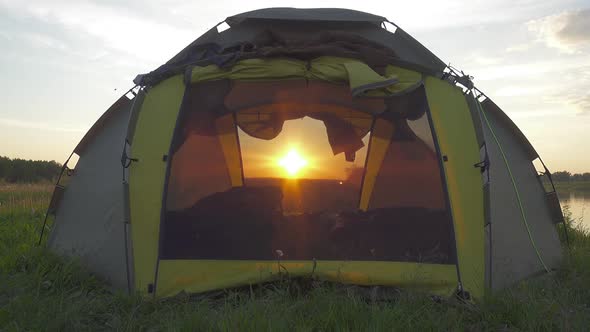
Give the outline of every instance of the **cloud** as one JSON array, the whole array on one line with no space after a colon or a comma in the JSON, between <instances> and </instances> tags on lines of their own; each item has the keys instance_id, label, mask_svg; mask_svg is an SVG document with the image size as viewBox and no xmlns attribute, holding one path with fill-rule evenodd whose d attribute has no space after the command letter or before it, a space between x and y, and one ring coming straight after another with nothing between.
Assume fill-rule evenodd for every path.
<instances>
[{"instance_id":1,"label":"cloud","mask_svg":"<svg viewBox=\"0 0 590 332\"><path fill-rule=\"evenodd\" d=\"M8 32L0 30L0 38L2 38L8 40L12 40L12 37Z\"/></svg>"},{"instance_id":2,"label":"cloud","mask_svg":"<svg viewBox=\"0 0 590 332\"><path fill-rule=\"evenodd\" d=\"M502 57L498 57L481 55L477 55L473 57L473 63L477 65L488 66L501 64L504 60Z\"/></svg>"},{"instance_id":3,"label":"cloud","mask_svg":"<svg viewBox=\"0 0 590 332\"><path fill-rule=\"evenodd\" d=\"M539 102L534 104L541 108L539 109L549 108L555 110L555 115L571 117L570 116L578 117L582 116L583 117L590 115L588 108L589 104L583 105L580 102L580 97L566 94L562 95L553 94L553 95L542 96L538 98ZM575 121L579 118L574 118L570 121ZM586 103L589 101L586 99ZM583 108L586 107L586 110Z\"/></svg>"},{"instance_id":4,"label":"cloud","mask_svg":"<svg viewBox=\"0 0 590 332\"><path fill-rule=\"evenodd\" d=\"M576 72L581 69L585 69L588 65L588 59L584 56L573 56L568 62L561 59L550 58L546 60L529 61L518 59L525 62L519 63L513 60L493 65L478 67L470 72L475 78L478 81L513 80L535 80L539 79L545 82L553 81L557 78L563 79L563 75L567 74L575 78L581 76Z\"/></svg>"},{"instance_id":5,"label":"cloud","mask_svg":"<svg viewBox=\"0 0 590 332\"><path fill-rule=\"evenodd\" d=\"M192 41L196 37L192 31L153 19L144 17L124 8L118 8L80 0L74 6L71 2L58 0L54 1L50 4L45 1L32 0L24 3L9 2L0 0L0 5L4 2L5 9L14 16L30 20L37 24L41 23L60 26L69 33L75 35L80 39L94 40L98 43L93 48L117 51L124 56L133 58L151 66L161 63L174 55L174 53ZM35 37L37 42L55 43L64 37L63 35ZM48 38L52 38L51 42Z\"/></svg>"},{"instance_id":6,"label":"cloud","mask_svg":"<svg viewBox=\"0 0 590 332\"><path fill-rule=\"evenodd\" d=\"M590 93L584 91L580 88L569 91L564 91L560 94L554 94L548 98L562 103L574 109L578 115L590 115Z\"/></svg>"},{"instance_id":7,"label":"cloud","mask_svg":"<svg viewBox=\"0 0 590 332\"><path fill-rule=\"evenodd\" d=\"M577 106L581 113L581 114L590 115L590 93L586 93L586 95L585 96L577 97L572 98L570 102L574 105Z\"/></svg>"},{"instance_id":8,"label":"cloud","mask_svg":"<svg viewBox=\"0 0 590 332\"><path fill-rule=\"evenodd\" d=\"M510 53L524 52L529 50L530 49L532 45L529 43L522 43L524 44L519 44L508 47L505 50L505 52Z\"/></svg>"},{"instance_id":9,"label":"cloud","mask_svg":"<svg viewBox=\"0 0 590 332\"><path fill-rule=\"evenodd\" d=\"M579 51L590 45L590 9L582 9L580 10L565 11L559 14L548 16L527 22L527 26L530 31L537 33L539 40L544 42L547 46L556 48L566 53L574 53Z\"/></svg>"},{"instance_id":10,"label":"cloud","mask_svg":"<svg viewBox=\"0 0 590 332\"><path fill-rule=\"evenodd\" d=\"M564 111L568 111L572 114L581 115L590 115L590 92L587 90L590 85L590 64L585 66L574 67L567 70L559 71L554 72L557 75L549 75L556 79L531 83L531 87L537 87L541 90L536 94L537 98L541 98L544 102L558 106ZM534 94L530 94L529 98L535 98Z\"/></svg>"},{"instance_id":11,"label":"cloud","mask_svg":"<svg viewBox=\"0 0 590 332\"><path fill-rule=\"evenodd\" d=\"M31 43L33 46L38 47L56 49L62 51L69 49L65 42L48 35L40 33L23 33L21 37Z\"/></svg>"},{"instance_id":12,"label":"cloud","mask_svg":"<svg viewBox=\"0 0 590 332\"><path fill-rule=\"evenodd\" d=\"M511 85L506 85L495 91L494 96L503 97L527 97L536 96L540 95L545 94L549 91L551 91L551 88L543 85L539 86L529 85L518 85L515 84Z\"/></svg>"},{"instance_id":13,"label":"cloud","mask_svg":"<svg viewBox=\"0 0 590 332\"><path fill-rule=\"evenodd\" d=\"M590 92L588 88L590 85L590 62L588 65L569 72L565 72L561 80L564 87L560 94L564 103L575 109L580 115L590 115Z\"/></svg>"},{"instance_id":14,"label":"cloud","mask_svg":"<svg viewBox=\"0 0 590 332\"><path fill-rule=\"evenodd\" d=\"M514 114L526 113L547 116L559 114L563 116L571 116L590 115L590 93L587 88L590 84L590 63L586 57L581 55L568 55L569 61L557 60L534 61L517 64L487 66L473 73L476 78L476 84L492 97L509 105Z\"/></svg>"}]
</instances>

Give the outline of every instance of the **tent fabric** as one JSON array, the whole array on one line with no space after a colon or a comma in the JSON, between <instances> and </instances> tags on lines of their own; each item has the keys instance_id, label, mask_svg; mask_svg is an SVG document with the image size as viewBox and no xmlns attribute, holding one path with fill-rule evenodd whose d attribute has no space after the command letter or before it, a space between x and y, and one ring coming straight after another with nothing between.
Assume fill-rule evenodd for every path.
<instances>
[{"instance_id":1,"label":"tent fabric","mask_svg":"<svg viewBox=\"0 0 590 332\"><path fill-rule=\"evenodd\" d=\"M314 36L301 39L290 39L271 30L264 30L255 37L251 41L232 48L218 49L209 45L203 47L204 57L223 67L229 67L236 61L251 58L287 57L307 61L322 56L335 56L360 60L381 74L381 69L400 60L397 54L391 49L355 34L335 31L324 31Z\"/></svg>"},{"instance_id":2,"label":"tent fabric","mask_svg":"<svg viewBox=\"0 0 590 332\"><path fill-rule=\"evenodd\" d=\"M94 140L95 135L96 135L102 131L104 126L109 122L111 117L122 108L126 108L130 106L132 102L129 98L123 95L110 107L106 110L103 114L95 123L83 137L74 149L74 152L79 155L83 153L87 145Z\"/></svg>"},{"instance_id":3,"label":"tent fabric","mask_svg":"<svg viewBox=\"0 0 590 332\"><path fill-rule=\"evenodd\" d=\"M348 88L342 84L332 84L328 82L316 80L311 81L302 79L291 79L293 80L263 81L233 81L231 89L225 97L224 102L225 107L230 111L252 108L262 105L281 104L320 105L333 105L356 110L365 113L369 116L373 114L379 114L386 111L386 106L383 98L354 98Z\"/></svg>"},{"instance_id":4,"label":"tent fabric","mask_svg":"<svg viewBox=\"0 0 590 332\"><path fill-rule=\"evenodd\" d=\"M415 87L420 83L422 77L419 73L393 66L387 66L386 77L379 75L364 63L354 59L331 57L319 57L308 62L292 59L251 59L239 61L228 70L224 70L215 65L211 65L204 67L193 67L190 72L190 83L196 83L204 81L220 79L243 80L259 80L266 81L280 79L300 79L321 80L334 83L348 83L354 97L363 95L372 97L397 95Z\"/></svg>"},{"instance_id":5,"label":"tent fabric","mask_svg":"<svg viewBox=\"0 0 590 332\"><path fill-rule=\"evenodd\" d=\"M214 243L196 252L196 257L181 255L164 239L164 248L158 264L158 283L156 289L156 296L167 296L183 290L192 291L204 291L226 287L273 280L280 277L271 256L265 261L256 260L253 256L248 256L248 261L231 259L231 253L224 243ZM324 279L350 283L398 285L414 284L442 295L448 295L455 289L457 277L454 264L421 264L413 265L399 262L335 261L317 259L315 270L311 261L285 261L284 265L290 276L315 274ZM214 148L205 153L206 161L200 158L201 154L192 148L179 159L177 155L171 156L171 177L175 176L176 163L186 158L194 158L195 164L190 166L190 177L199 176L210 182L189 184L193 188L200 189L208 186L212 192L231 190L235 192L241 188L233 188L222 168L209 163L213 160L219 160L222 164L224 157L218 142L209 129L197 128L199 130L187 130L200 137L186 137L183 148L174 151L183 151L187 144L197 147L208 144ZM200 107L227 107L228 99L223 106L220 102L213 102L208 96L215 95L215 99L222 99L217 94L227 84L222 81L211 81L189 85L181 113L182 124L191 126L189 113L206 114ZM225 216L232 213L238 208L229 200L223 200L224 209L198 221L210 227L223 228L225 237L236 230L232 228L222 227L215 218L226 220ZM167 224L172 220L165 219L163 233L167 236L178 233ZM244 238L242 234L247 234L247 227L239 234L245 242L252 242L253 237L257 239L261 235L257 233ZM238 254L244 257L251 254L252 248L242 247ZM412 139L400 134L384 135L388 139ZM232 99L230 104L237 111L240 107L239 100ZM204 205L200 203L192 212L202 211ZM177 244L181 234L168 239ZM204 237L200 242L218 242L208 237ZM246 216L241 214L242 219L240 225L245 224ZM248 100L247 105L256 105L256 102ZM200 167L212 173L199 172ZM183 128L178 128L178 132L188 132ZM195 102L206 98L206 103ZM243 204L238 207L243 210L247 207ZM292 80L279 83L288 85ZM177 181L171 178L169 185ZM241 83L233 86L240 89ZM188 182L178 178L183 184ZM441 233L433 231L434 236ZM215 89L217 83L221 89ZM266 81L255 84L266 84ZM426 150L431 149L424 144ZM232 241L231 245L239 245ZM172 197L169 191L168 198Z\"/></svg>"},{"instance_id":6,"label":"tent fabric","mask_svg":"<svg viewBox=\"0 0 590 332\"><path fill-rule=\"evenodd\" d=\"M357 261L317 261L314 268L314 261L281 261L280 271L276 261L222 261L200 260L161 260L158 272L158 287L156 296L161 297L172 296L182 291L196 293L232 287L246 286L251 284L278 280L286 274L293 277L305 277L314 276L328 281L369 286L377 285L418 289L443 296L450 296L455 290L457 283L457 275L454 265L432 264L419 264L400 262Z\"/></svg>"},{"instance_id":7,"label":"tent fabric","mask_svg":"<svg viewBox=\"0 0 590 332\"><path fill-rule=\"evenodd\" d=\"M484 244L484 206L482 180L479 169L472 166L479 162L479 150L472 118L465 98L459 88L439 79L429 77L425 80L428 103L432 115L433 123L440 147L441 153L447 160L444 164L447 189L449 194L453 217L455 238L457 247L458 263L463 286L471 292L475 298L482 297L485 285Z\"/></svg>"},{"instance_id":8,"label":"tent fabric","mask_svg":"<svg viewBox=\"0 0 590 332\"><path fill-rule=\"evenodd\" d=\"M55 224L48 242L49 249L64 255L78 257L89 270L108 281L115 288L127 288L124 221L123 190L121 179L120 148L125 136L132 101L123 96L109 109L97 124L98 127L89 131L90 135L85 136L83 148L74 173L68 184L56 213Z\"/></svg>"},{"instance_id":9,"label":"tent fabric","mask_svg":"<svg viewBox=\"0 0 590 332\"><path fill-rule=\"evenodd\" d=\"M538 153L530 142L514 122L490 99L486 98L481 104L483 108L488 112L492 112L497 116L497 121L501 122L504 127L508 128L512 132L520 147L524 148L526 154L528 159L532 161L539 157Z\"/></svg>"},{"instance_id":10,"label":"tent fabric","mask_svg":"<svg viewBox=\"0 0 590 332\"><path fill-rule=\"evenodd\" d=\"M547 268L555 268L561 259L561 245L552 220L542 184L531 161L531 145L523 143L521 131L514 131L515 126L499 108L490 102L483 102L483 109L491 126L490 130L484 121L483 130L489 157L493 161L490 165L490 215L492 247L491 268L492 274L491 283L492 289L501 289L527 277L543 271L544 268L537 255L537 250ZM526 225L522 219L520 209L507 166L502 158L500 148L495 142L491 130L496 136L506 157L522 202L526 219L534 244L530 240Z\"/></svg>"},{"instance_id":11,"label":"tent fabric","mask_svg":"<svg viewBox=\"0 0 590 332\"><path fill-rule=\"evenodd\" d=\"M130 119L128 125L126 138L126 142L130 145L133 143L133 139L137 123L137 119L145 98L146 93L145 89L140 89L134 99L133 104L131 110Z\"/></svg>"},{"instance_id":12,"label":"tent fabric","mask_svg":"<svg viewBox=\"0 0 590 332\"><path fill-rule=\"evenodd\" d=\"M311 104L302 106L297 104L276 104L243 110L236 115L239 128L253 137L267 140L271 140L279 135L285 121L300 119L307 117L322 121L325 126L329 141L334 155L344 152L347 156L352 156L350 161L354 161L354 153L365 146L361 139L371 130L372 117L362 114L352 117L346 117L351 110L341 107L321 104L315 105ZM277 107L281 107L282 111L279 116L275 111ZM252 121L255 116L257 119Z\"/></svg>"},{"instance_id":13,"label":"tent fabric","mask_svg":"<svg viewBox=\"0 0 590 332\"><path fill-rule=\"evenodd\" d=\"M242 162L240 156L240 148L238 136L238 128L236 124L236 119L233 114L229 114L219 119L216 124L217 130L220 134L219 139L226 162L229 175L232 187L236 187L243 186L243 175Z\"/></svg>"},{"instance_id":14,"label":"tent fabric","mask_svg":"<svg viewBox=\"0 0 590 332\"><path fill-rule=\"evenodd\" d=\"M478 146L483 147L485 143L485 140L483 134L483 130L479 112L478 101L470 94L466 94L465 97L467 101L471 115L477 139ZM485 159L485 153L480 156L482 161Z\"/></svg>"},{"instance_id":15,"label":"tent fabric","mask_svg":"<svg viewBox=\"0 0 590 332\"><path fill-rule=\"evenodd\" d=\"M129 185L128 181L129 177L129 170L127 167L124 171L123 189L124 219L124 230L126 242L125 241L126 246L125 250L126 260L126 268L128 276L127 281L127 290L129 294L133 293L135 289L134 259L133 250L134 246L132 236L130 224L131 217L130 216L129 191Z\"/></svg>"},{"instance_id":16,"label":"tent fabric","mask_svg":"<svg viewBox=\"0 0 590 332\"><path fill-rule=\"evenodd\" d=\"M275 138L282 130L285 121L304 118L306 116L322 121L325 125L334 154L342 152L350 153L353 158L355 152L364 146L361 140L370 129L373 119L370 113L381 113L385 111L385 102L379 98L354 98L348 89L343 85L331 84L324 81L294 80L255 82L236 81L226 96L224 103L227 109L236 112L236 118L239 128L254 137L269 140ZM275 111L281 109L280 113Z\"/></svg>"},{"instance_id":17,"label":"tent fabric","mask_svg":"<svg viewBox=\"0 0 590 332\"><path fill-rule=\"evenodd\" d=\"M47 245L61 255L78 257L87 268L115 286L161 298L184 292L201 292L274 280L288 276L311 276L343 283L414 288L446 296L465 290L478 300L487 289L498 290L544 270L557 267L563 257L554 222L563 220L556 197L546 193L532 163L539 156L529 141L507 115L488 98L481 103L453 84L454 73L442 74L447 65L399 27L393 33L382 28L384 17L342 9L313 9L271 8L228 17L229 29L219 32L212 28L159 68L134 80L141 87L133 101L123 95L96 122L73 151L81 157L68 185L57 184L54 195L63 199L49 208L57 217ZM307 178L292 180L279 161L289 139L297 136L312 150Z\"/></svg>"},{"instance_id":18,"label":"tent fabric","mask_svg":"<svg viewBox=\"0 0 590 332\"><path fill-rule=\"evenodd\" d=\"M447 65L398 26L393 34L374 22L362 22L366 20L373 20L370 15L351 21L337 21L332 16L347 17L358 17L359 12L341 9L337 10L324 9L320 10L301 10L290 8L256 10L252 17L231 19L231 28L222 32L218 32L215 26L188 46L166 63L150 73L139 76L134 80L136 84L145 85L153 85L173 75L181 73L189 65L207 65L213 63L210 59L214 59L223 54L230 58L239 57L245 45L251 45L254 40L263 33L269 32L273 35L279 35L285 40L309 40L311 36L316 36L319 32L335 32L339 34L352 34L382 46L394 52L403 66L430 74L441 75ZM302 21L294 20L270 19L280 11L280 17L302 13L314 13L314 20ZM340 52L322 55L343 56ZM336 16L329 14L336 12Z\"/></svg>"},{"instance_id":19,"label":"tent fabric","mask_svg":"<svg viewBox=\"0 0 590 332\"><path fill-rule=\"evenodd\" d=\"M439 164L438 153L435 147L431 124L427 112L426 90L422 87L409 94L396 98L391 98L386 101L388 111L375 119L372 131L369 154L364 175L364 182L360 209L365 210L370 208L399 206L418 206L430 209L446 210L446 198L441 180L442 171Z\"/></svg>"},{"instance_id":20,"label":"tent fabric","mask_svg":"<svg viewBox=\"0 0 590 332\"><path fill-rule=\"evenodd\" d=\"M446 225L439 230L451 240L452 226L450 217L447 210L447 201L441 178L441 171L437 152L433 147L433 140L427 115L425 113L422 118L411 121L405 119L385 120L394 124L394 130L383 135L377 131L383 126L383 118L376 118L375 128L370 145L369 156L373 156L373 150L385 145L386 149L380 152L383 156L377 172L373 175L371 165L367 164L364 181L368 181L373 176L368 202L367 209L374 209L412 206L442 212L437 218L423 216L424 219L436 219L439 226ZM455 252L450 240L437 243L445 254ZM456 257L446 257L447 262L456 262ZM428 133L420 138L420 131ZM431 225L427 227L434 231L435 227ZM390 138L384 142L383 138ZM362 201L366 197L360 197Z\"/></svg>"},{"instance_id":21,"label":"tent fabric","mask_svg":"<svg viewBox=\"0 0 590 332\"><path fill-rule=\"evenodd\" d=\"M137 122L131 156L139 161L130 164L129 188L130 192L131 231L133 245L135 288L146 292L149 284L153 284L158 254L160 216L162 206L163 192L166 175L166 163L163 156L168 155L173 132L185 89L181 76L176 76L165 81L150 90L144 100Z\"/></svg>"},{"instance_id":22,"label":"tent fabric","mask_svg":"<svg viewBox=\"0 0 590 332\"><path fill-rule=\"evenodd\" d=\"M254 19L298 21L332 21L355 22L365 22L379 25L388 19L383 17L349 9L329 8L304 9L292 8L268 8L264 9L251 11L228 17L225 21L228 25L233 26L241 23L246 20L250 20Z\"/></svg>"},{"instance_id":23,"label":"tent fabric","mask_svg":"<svg viewBox=\"0 0 590 332\"><path fill-rule=\"evenodd\" d=\"M240 167L239 161L233 162L226 152L222 138L234 131L219 124L229 115L215 116L215 109L229 106L235 111L236 125L252 134L243 136L239 145L246 168L249 164L249 154L266 155L259 141L256 150L249 149L252 138L272 140L284 131L283 122L308 117L302 122L308 128L319 122L319 129L313 132L315 144L329 148L311 155L325 161L317 165L325 167L332 156L344 152L347 160L352 162L357 151L364 146L362 139L371 128L373 117L352 108L384 106L383 100L371 99L349 105L351 109L322 102L333 100L347 91L346 86L326 83L305 85L307 96L298 92L302 82L288 81L237 83L227 92L224 81L212 81L191 85L188 90L183 104L181 126L177 130L182 140L175 142L174 154L170 156L171 166L166 216L163 220L164 258L203 259L273 259L271 245L278 244L290 259L342 259L419 260L438 263L454 261L449 218L446 214L439 168L433 146L421 140L433 140L428 122L415 118L408 124L404 122L405 116L415 117L414 112L399 112L398 118L388 114L383 120L394 125L397 132L384 135L390 149L384 163L376 166L379 179L371 198L371 213L354 214L358 207L357 194L362 180L358 177L358 187L351 186L350 174L339 178L342 183L331 181L331 169L323 168L321 178L304 178L299 184L302 196L295 195L276 178L268 179L269 173L261 175L267 179L252 179L244 172L245 188L237 188L230 180L232 170ZM290 235L302 230L311 230L304 243ZM416 238L423 228L442 229L420 239ZM289 215L273 214L275 205L280 205ZM395 241L381 237L396 228ZM359 244L354 247L346 246L350 237ZM423 94L415 94L412 98L425 99ZM318 201L321 192L323 205L309 201ZM357 163L364 164L365 152ZM402 103L389 103L397 108ZM348 214L327 214L350 211ZM290 211L300 214L296 219ZM250 231L248 239L242 236Z\"/></svg>"}]
</instances>

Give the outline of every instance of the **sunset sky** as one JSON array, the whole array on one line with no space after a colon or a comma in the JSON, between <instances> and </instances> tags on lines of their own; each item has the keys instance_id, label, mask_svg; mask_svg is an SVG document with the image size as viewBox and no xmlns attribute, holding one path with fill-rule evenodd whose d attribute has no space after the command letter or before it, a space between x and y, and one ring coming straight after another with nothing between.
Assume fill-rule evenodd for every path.
<instances>
[{"instance_id":1,"label":"sunset sky","mask_svg":"<svg viewBox=\"0 0 590 332\"><path fill-rule=\"evenodd\" d=\"M392 1L232 1L128 0L83 1L35 0L24 1L0 0L0 155L30 159L48 159L63 162L83 135L100 115L124 92L131 87L136 74L150 71L166 61L208 29L232 14L271 6L324 7L339 7L360 10L384 16L411 34L443 60L473 76L475 84L495 101L518 125L536 148L552 171L566 169L573 172L590 172L590 2L565 0L555 1Z\"/></svg>"}]
</instances>

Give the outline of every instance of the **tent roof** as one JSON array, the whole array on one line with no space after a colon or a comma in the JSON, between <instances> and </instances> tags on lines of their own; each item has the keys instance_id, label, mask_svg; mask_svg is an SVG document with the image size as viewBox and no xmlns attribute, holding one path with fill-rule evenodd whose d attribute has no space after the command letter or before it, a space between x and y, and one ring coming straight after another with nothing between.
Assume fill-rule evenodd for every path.
<instances>
[{"instance_id":1,"label":"tent roof","mask_svg":"<svg viewBox=\"0 0 590 332\"><path fill-rule=\"evenodd\" d=\"M110 119L117 113L121 110L129 107L133 99L130 99L124 94L113 104L109 107L87 132L83 137L76 147L74 148L74 152L80 156L86 148L94 139L104 128Z\"/></svg>"},{"instance_id":2,"label":"tent roof","mask_svg":"<svg viewBox=\"0 0 590 332\"><path fill-rule=\"evenodd\" d=\"M206 32L157 69L149 73L140 75L134 80L135 84L152 86L172 75L183 73L186 68L192 66L205 66L211 64L226 63L226 59L239 59L243 50L269 45L258 45L262 36L274 35L285 41L304 41L316 38L323 32L333 32L365 39L369 43L382 46L394 52L402 66L431 75L440 75L447 66L438 57L399 27L393 32L382 27L381 23L389 20L383 17L353 10L333 8L302 9L292 8L267 8L248 12L228 17L225 22L231 27L221 32L215 27ZM327 54L335 57L341 54Z\"/></svg>"},{"instance_id":3,"label":"tent roof","mask_svg":"<svg viewBox=\"0 0 590 332\"><path fill-rule=\"evenodd\" d=\"M483 108L486 112L490 112L494 114L497 118L500 124L504 125L510 131L514 134L516 139L521 143L521 146L525 151L530 161L532 161L539 157L537 152L530 142L518 127L498 105L493 102L490 98L486 98L481 104Z\"/></svg>"},{"instance_id":4,"label":"tent roof","mask_svg":"<svg viewBox=\"0 0 590 332\"><path fill-rule=\"evenodd\" d=\"M327 8L305 9L280 7L282 8L269 8L251 11L228 17L225 21L230 27L249 19L289 20L294 21L329 21L364 22L373 23L379 25L388 19L383 17L354 10L335 8Z\"/></svg>"}]
</instances>

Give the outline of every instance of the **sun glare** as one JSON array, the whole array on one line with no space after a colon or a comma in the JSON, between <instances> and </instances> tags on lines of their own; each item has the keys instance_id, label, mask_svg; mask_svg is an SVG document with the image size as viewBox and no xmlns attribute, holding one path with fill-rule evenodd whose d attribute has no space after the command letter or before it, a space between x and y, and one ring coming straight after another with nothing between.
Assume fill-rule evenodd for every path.
<instances>
[{"instance_id":1,"label":"sun glare","mask_svg":"<svg viewBox=\"0 0 590 332\"><path fill-rule=\"evenodd\" d=\"M299 173L301 169L307 165L308 163L295 149L291 149L289 152L278 161L278 165L282 167L286 171L289 176L294 177Z\"/></svg>"}]
</instances>

